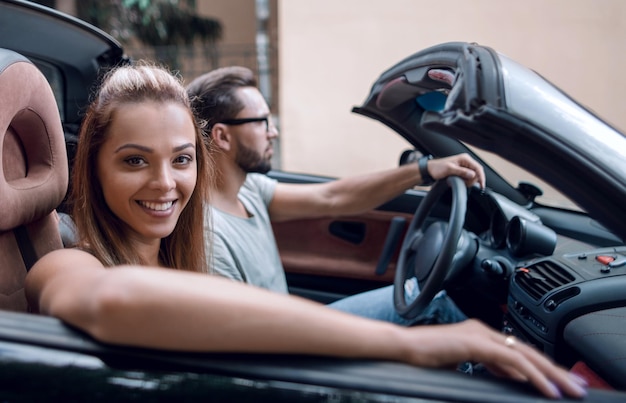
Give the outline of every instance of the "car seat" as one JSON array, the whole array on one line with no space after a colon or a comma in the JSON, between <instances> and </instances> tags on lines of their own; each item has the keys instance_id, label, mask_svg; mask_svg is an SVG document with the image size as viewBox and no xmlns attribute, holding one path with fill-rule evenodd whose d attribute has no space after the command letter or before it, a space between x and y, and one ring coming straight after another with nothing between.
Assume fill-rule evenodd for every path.
<instances>
[{"instance_id":1,"label":"car seat","mask_svg":"<svg viewBox=\"0 0 626 403\"><path fill-rule=\"evenodd\" d=\"M27 272L38 259L49 251L63 247L58 224L58 217L55 210L66 194L68 183L68 163L61 120L52 89L44 76L33 63L23 56L13 51L0 48L0 159L2 170L0 177L0 309L27 312L27 304L24 292L24 280Z\"/></svg>"}]
</instances>

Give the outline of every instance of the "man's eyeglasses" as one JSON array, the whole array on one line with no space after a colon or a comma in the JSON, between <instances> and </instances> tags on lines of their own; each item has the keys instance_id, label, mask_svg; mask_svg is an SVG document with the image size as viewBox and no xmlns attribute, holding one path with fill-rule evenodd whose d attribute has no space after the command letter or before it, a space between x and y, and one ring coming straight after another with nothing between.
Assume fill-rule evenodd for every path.
<instances>
[{"instance_id":1,"label":"man's eyeglasses","mask_svg":"<svg viewBox=\"0 0 626 403\"><path fill-rule=\"evenodd\" d=\"M269 132L269 117L257 117L253 118L230 119L228 119L222 120L220 123L228 125L241 125L249 123L258 122L265 122L266 132Z\"/></svg>"}]
</instances>

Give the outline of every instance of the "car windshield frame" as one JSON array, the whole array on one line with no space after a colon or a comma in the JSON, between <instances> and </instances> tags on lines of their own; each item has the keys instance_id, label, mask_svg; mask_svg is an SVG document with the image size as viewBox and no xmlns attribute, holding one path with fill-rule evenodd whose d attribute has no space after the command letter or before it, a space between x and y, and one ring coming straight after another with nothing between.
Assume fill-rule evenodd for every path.
<instances>
[{"instance_id":1,"label":"car windshield frame","mask_svg":"<svg viewBox=\"0 0 626 403\"><path fill-rule=\"evenodd\" d=\"M534 123L541 126L570 147L577 150L582 154L587 154L608 171L619 177L626 177L626 165L622 162L626 160L626 136L566 94L539 74L523 66L504 55L499 54L502 68L502 74L506 97L506 103L510 113L526 118L531 117ZM560 121L559 131L554 130L552 122Z\"/></svg>"}]
</instances>

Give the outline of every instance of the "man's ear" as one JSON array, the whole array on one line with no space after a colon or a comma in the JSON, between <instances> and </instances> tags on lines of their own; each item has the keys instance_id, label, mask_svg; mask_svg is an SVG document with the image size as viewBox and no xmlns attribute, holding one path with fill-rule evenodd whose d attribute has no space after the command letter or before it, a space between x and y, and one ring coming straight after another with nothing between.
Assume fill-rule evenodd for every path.
<instances>
[{"instance_id":1,"label":"man's ear","mask_svg":"<svg viewBox=\"0 0 626 403\"><path fill-rule=\"evenodd\" d=\"M231 146L232 139L232 135L229 131L227 126L221 123L216 123L211 129L210 134L214 144L218 146L222 150L226 151L230 150Z\"/></svg>"}]
</instances>

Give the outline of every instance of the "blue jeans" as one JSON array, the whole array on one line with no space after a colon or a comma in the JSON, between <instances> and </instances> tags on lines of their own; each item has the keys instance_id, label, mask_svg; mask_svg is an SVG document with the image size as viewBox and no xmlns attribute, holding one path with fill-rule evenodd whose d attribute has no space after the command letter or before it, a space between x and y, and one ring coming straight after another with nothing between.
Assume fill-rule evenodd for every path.
<instances>
[{"instance_id":1,"label":"blue jeans","mask_svg":"<svg viewBox=\"0 0 626 403\"><path fill-rule=\"evenodd\" d=\"M438 293L424 311L414 319L409 320L402 317L395 310L393 299L393 286L388 286L341 299L330 304L328 306L335 309L360 316L407 326L427 324L440 324L460 322L468 318L443 291ZM410 278L405 284L406 302L410 303L419 293L419 287L415 278Z\"/></svg>"}]
</instances>

